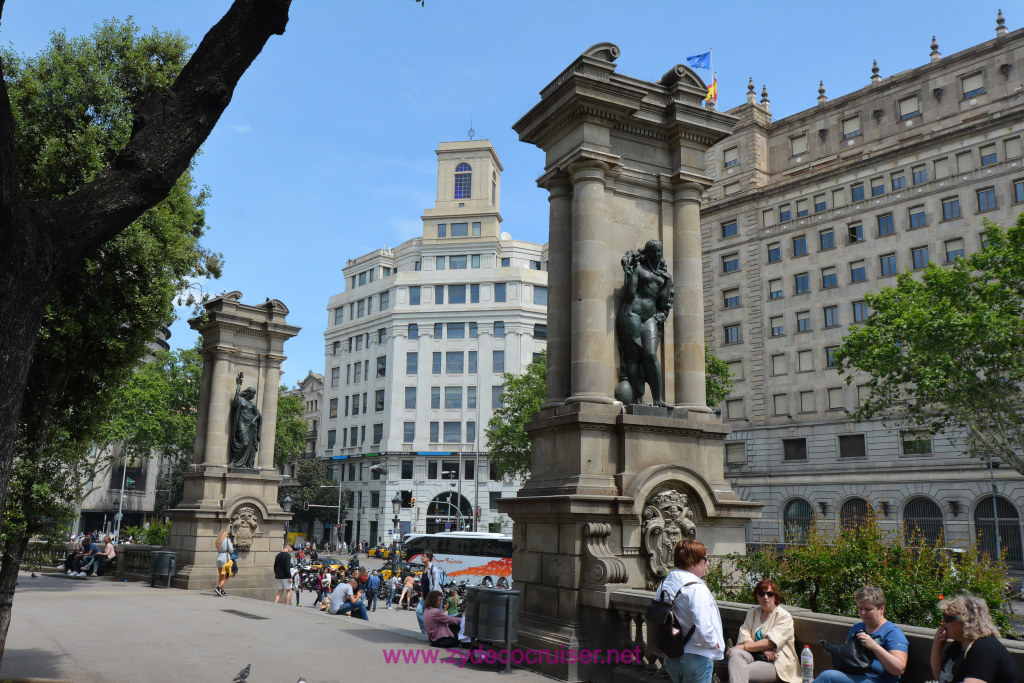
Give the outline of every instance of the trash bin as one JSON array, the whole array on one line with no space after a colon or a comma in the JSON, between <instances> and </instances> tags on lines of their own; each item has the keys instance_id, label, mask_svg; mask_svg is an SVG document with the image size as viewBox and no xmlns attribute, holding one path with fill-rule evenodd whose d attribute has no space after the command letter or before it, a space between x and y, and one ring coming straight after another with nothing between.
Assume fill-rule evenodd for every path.
<instances>
[{"instance_id":1,"label":"trash bin","mask_svg":"<svg viewBox=\"0 0 1024 683\"><path fill-rule=\"evenodd\" d=\"M150 567L151 579L151 587L155 585L156 576L166 576L166 583L165 588L169 588L172 576L175 572L176 560L176 552L168 551L155 551L151 553L151 563Z\"/></svg>"},{"instance_id":2,"label":"trash bin","mask_svg":"<svg viewBox=\"0 0 1024 683\"><path fill-rule=\"evenodd\" d=\"M465 618L465 635L488 643L500 645L510 652L506 660L506 673L511 671L511 648L518 636L518 609L520 594L519 590L511 590L478 586L470 586L467 591Z\"/></svg>"}]
</instances>

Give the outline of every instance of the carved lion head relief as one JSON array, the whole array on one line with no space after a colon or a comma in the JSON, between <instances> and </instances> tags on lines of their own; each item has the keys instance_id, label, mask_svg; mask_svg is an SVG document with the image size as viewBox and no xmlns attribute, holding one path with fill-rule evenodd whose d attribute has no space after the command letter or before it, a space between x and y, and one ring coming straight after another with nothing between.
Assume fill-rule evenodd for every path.
<instances>
[{"instance_id":1,"label":"carved lion head relief","mask_svg":"<svg viewBox=\"0 0 1024 683\"><path fill-rule=\"evenodd\" d=\"M696 534L696 526L693 512L690 507L687 494L673 489L658 491L651 496L643 507L642 520L642 548L648 556L648 568L655 577L665 576L674 566L673 556L676 543L685 538L694 539Z\"/></svg>"},{"instance_id":2,"label":"carved lion head relief","mask_svg":"<svg viewBox=\"0 0 1024 683\"><path fill-rule=\"evenodd\" d=\"M235 547L240 551L247 551L251 548L253 540L258 532L261 519L260 513L255 507L246 505L236 509L231 518L230 527Z\"/></svg>"}]
</instances>

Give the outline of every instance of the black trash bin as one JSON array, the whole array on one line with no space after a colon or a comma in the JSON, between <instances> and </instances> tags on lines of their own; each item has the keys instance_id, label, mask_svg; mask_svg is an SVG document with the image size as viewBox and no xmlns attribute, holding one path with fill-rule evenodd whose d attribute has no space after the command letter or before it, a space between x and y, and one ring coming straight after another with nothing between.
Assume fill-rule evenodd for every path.
<instances>
[{"instance_id":1,"label":"black trash bin","mask_svg":"<svg viewBox=\"0 0 1024 683\"><path fill-rule=\"evenodd\" d=\"M518 636L518 609L520 597L520 591L478 586L470 586L467 591L465 618L465 635L486 642L504 647L509 653L506 663L506 673L511 669L511 648Z\"/></svg>"},{"instance_id":2,"label":"black trash bin","mask_svg":"<svg viewBox=\"0 0 1024 683\"><path fill-rule=\"evenodd\" d=\"M176 564L176 552L168 551L154 551L151 555L151 563L150 567L151 579L151 587L155 585L156 576L166 576L166 583L165 588L169 588Z\"/></svg>"}]
</instances>

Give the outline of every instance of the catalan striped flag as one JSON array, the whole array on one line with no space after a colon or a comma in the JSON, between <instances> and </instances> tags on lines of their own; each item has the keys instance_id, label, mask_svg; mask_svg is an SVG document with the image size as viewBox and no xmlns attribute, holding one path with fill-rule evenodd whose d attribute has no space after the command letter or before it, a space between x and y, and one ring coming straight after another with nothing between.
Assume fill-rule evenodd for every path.
<instances>
[{"instance_id":1,"label":"catalan striped flag","mask_svg":"<svg viewBox=\"0 0 1024 683\"><path fill-rule=\"evenodd\" d=\"M707 94L703 101L708 102L713 104L717 102L717 77L715 76L712 82L708 88Z\"/></svg>"}]
</instances>

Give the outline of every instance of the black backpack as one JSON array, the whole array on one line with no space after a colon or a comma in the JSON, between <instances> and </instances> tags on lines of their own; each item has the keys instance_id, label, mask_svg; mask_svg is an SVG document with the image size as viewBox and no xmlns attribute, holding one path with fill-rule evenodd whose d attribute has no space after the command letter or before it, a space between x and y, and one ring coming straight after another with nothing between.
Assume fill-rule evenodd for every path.
<instances>
[{"instance_id":1,"label":"black backpack","mask_svg":"<svg viewBox=\"0 0 1024 683\"><path fill-rule=\"evenodd\" d=\"M683 628L679 623L673 612L673 605L683 588L700 582L693 581L682 585L670 602L664 602L657 592L646 611L645 620L647 628L647 643L648 651L655 655L670 659L675 659L683 655L685 646L695 631L696 625L691 626L687 632L683 635ZM658 589L662 596L664 591Z\"/></svg>"}]
</instances>

